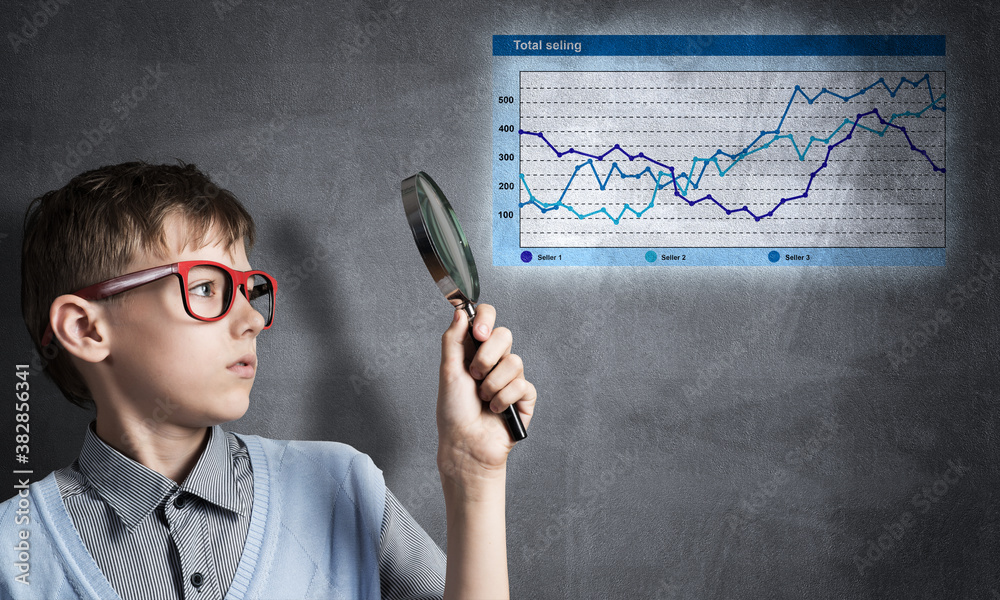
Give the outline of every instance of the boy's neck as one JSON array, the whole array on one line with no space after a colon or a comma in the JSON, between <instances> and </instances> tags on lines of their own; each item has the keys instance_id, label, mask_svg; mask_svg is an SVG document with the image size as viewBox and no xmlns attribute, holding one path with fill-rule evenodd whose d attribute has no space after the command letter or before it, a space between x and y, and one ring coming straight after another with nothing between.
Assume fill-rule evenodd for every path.
<instances>
[{"instance_id":1,"label":"boy's neck","mask_svg":"<svg viewBox=\"0 0 1000 600\"><path fill-rule=\"evenodd\" d=\"M178 484L182 484L199 459L209 441L209 427L191 429L167 423L158 424L155 428L148 427L145 423L126 420L104 415L99 412L96 419L96 431L99 438L125 456L170 479Z\"/></svg>"}]
</instances>

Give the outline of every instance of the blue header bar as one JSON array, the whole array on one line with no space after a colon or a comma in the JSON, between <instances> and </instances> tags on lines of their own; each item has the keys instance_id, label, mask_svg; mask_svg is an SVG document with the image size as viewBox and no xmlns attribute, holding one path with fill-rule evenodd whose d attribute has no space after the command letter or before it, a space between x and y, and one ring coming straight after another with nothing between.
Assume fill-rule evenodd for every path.
<instances>
[{"instance_id":1,"label":"blue header bar","mask_svg":"<svg viewBox=\"0 0 1000 600\"><path fill-rule=\"evenodd\" d=\"M703 35L493 35L493 56L945 56L945 35L935 35Z\"/></svg>"}]
</instances>

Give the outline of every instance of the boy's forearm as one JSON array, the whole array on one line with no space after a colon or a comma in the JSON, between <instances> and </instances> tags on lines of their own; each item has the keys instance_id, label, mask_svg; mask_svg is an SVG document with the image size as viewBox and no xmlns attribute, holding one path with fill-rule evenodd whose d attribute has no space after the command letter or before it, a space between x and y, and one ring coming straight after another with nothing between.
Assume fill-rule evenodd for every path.
<instances>
[{"instance_id":1,"label":"boy's forearm","mask_svg":"<svg viewBox=\"0 0 1000 600\"><path fill-rule=\"evenodd\" d=\"M447 476L446 470L442 470L441 476L445 499L447 518L447 563L445 600L505 600L509 598L505 526L505 470L473 481L456 481Z\"/></svg>"}]
</instances>

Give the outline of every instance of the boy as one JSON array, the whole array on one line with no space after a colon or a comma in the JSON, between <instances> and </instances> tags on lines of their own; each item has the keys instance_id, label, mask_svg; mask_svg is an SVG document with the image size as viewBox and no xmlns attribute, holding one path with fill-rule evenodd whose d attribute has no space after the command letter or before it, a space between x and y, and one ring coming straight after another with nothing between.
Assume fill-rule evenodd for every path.
<instances>
[{"instance_id":1,"label":"boy","mask_svg":"<svg viewBox=\"0 0 1000 600\"><path fill-rule=\"evenodd\" d=\"M33 201L26 218L22 257L22 311L33 339L51 360L46 369L70 401L97 409L78 459L0 505L0 545L9 556L0 561L0 595L5 598L228 598L507 598L504 499L505 463L513 443L497 413L514 403L528 426L535 402L535 388L525 379L508 330L494 327L495 310L480 304L472 330L482 345L473 356L465 339L469 324L458 310L443 337L437 409L439 443L437 459L446 501L449 555L445 571L443 554L386 489L380 472L365 454L338 443L282 441L225 432L218 425L243 416L256 372L256 335L273 324L276 280L262 271L252 271L246 255L254 241L254 223L238 201L191 165L128 163L89 171Z\"/></svg>"}]
</instances>

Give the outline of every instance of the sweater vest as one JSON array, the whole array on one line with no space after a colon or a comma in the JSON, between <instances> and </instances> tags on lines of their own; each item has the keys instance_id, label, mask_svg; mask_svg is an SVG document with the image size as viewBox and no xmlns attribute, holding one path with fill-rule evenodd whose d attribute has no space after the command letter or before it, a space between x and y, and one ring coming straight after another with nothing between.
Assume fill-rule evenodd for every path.
<instances>
[{"instance_id":1,"label":"sweater vest","mask_svg":"<svg viewBox=\"0 0 1000 600\"><path fill-rule=\"evenodd\" d=\"M378 558L385 494L383 475L366 454L338 442L274 440L253 435L235 434L246 444L252 465L254 482L252 514L239 566L224 600L333 599L380 599ZM54 599L121 600L87 550L62 502L53 472L43 479L20 488L17 495L0 504L0 599Z\"/></svg>"}]
</instances>

